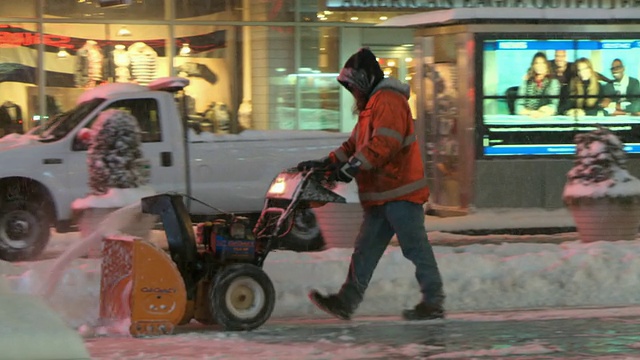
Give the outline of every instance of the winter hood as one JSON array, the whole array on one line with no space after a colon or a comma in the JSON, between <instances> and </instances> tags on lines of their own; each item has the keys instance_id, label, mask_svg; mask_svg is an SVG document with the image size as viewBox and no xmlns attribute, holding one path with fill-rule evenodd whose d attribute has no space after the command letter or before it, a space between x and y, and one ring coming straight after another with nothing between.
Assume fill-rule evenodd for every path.
<instances>
[{"instance_id":1,"label":"winter hood","mask_svg":"<svg viewBox=\"0 0 640 360\"><path fill-rule=\"evenodd\" d=\"M372 95L378 91L387 89L388 90L394 90L401 93L409 100L410 94L410 87L408 84L400 82L398 79L392 78L385 78L372 90L371 95Z\"/></svg>"},{"instance_id":2,"label":"winter hood","mask_svg":"<svg viewBox=\"0 0 640 360\"><path fill-rule=\"evenodd\" d=\"M337 78L338 82L351 92L354 87L364 94L370 95L375 87L384 79L384 75L374 54L367 48L361 48L347 60Z\"/></svg>"}]
</instances>

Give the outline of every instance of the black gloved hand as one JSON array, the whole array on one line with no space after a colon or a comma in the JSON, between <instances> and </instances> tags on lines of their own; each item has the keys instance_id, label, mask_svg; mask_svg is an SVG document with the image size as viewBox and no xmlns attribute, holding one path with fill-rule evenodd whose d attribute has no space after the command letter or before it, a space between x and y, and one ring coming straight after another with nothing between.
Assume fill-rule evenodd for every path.
<instances>
[{"instance_id":1,"label":"black gloved hand","mask_svg":"<svg viewBox=\"0 0 640 360\"><path fill-rule=\"evenodd\" d=\"M312 168L325 168L332 163L329 157L324 157L326 158L315 160L309 160L298 163L297 167L298 171L306 171L311 169Z\"/></svg>"},{"instance_id":2,"label":"black gloved hand","mask_svg":"<svg viewBox=\"0 0 640 360\"><path fill-rule=\"evenodd\" d=\"M347 183L351 182L356 174L357 174L362 163L361 161L353 157L349 161L337 164L329 173L327 180L331 182L336 181Z\"/></svg>"}]
</instances>

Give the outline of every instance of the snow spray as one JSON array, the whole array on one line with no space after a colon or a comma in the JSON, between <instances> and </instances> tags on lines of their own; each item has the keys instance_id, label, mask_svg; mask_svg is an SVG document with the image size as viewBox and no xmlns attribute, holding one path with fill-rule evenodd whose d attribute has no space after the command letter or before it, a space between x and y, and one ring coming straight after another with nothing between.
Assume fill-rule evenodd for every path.
<instances>
[{"instance_id":1,"label":"snow spray","mask_svg":"<svg viewBox=\"0 0 640 360\"><path fill-rule=\"evenodd\" d=\"M45 298L51 296L65 269L73 260L87 254L90 249L100 244L103 239L117 233L128 225L134 221L139 221L139 216L142 212L140 202L136 202L132 204L121 208L111 213L103 220L98 224L97 229L66 250L56 261L53 265L37 293ZM149 221L149 232L154 224Z\"/></svg>"}]
</instances>

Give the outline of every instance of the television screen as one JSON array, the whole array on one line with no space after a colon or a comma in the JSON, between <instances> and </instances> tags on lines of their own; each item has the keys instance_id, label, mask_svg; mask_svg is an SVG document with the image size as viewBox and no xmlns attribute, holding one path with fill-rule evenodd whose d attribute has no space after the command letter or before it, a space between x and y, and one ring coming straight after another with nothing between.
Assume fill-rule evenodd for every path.
<instances>
[{"instance_id":1,"label":"television screen","mask_svg":"<svg viewBox=\"0 0 640 360\"><path fill-rule=\"evenodd\" d=\"M485 156L556 155L573 154L575 150L573 139L575 134L595 129L599 124L607 127L619 136L626 146L627 153L640 153L640 40L630 39L513 39L506 38L481 41L483 67L481 111L483 130L482 148Z\"/></svg>"}]
</instances>

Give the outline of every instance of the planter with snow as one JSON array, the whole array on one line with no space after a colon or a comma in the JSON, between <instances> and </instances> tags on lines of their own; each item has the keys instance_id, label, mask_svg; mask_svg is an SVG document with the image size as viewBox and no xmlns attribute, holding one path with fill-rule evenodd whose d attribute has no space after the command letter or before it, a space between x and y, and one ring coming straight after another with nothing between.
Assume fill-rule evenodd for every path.
<instances>
[{"instance_id":1,"label":"planter with snow","mask_svg":"<svg viewBox=\"0 0 640 360\"><path fill-rule=\"evenodd\" d=\"M576 158L574 167L568 172L563 194L563 201L572 214L580 237L583 242L627 240L635 240L640 224L640 180L629 174L626 168L626 155L623 144L618 137L604 127L599 127L595 131L576 135L575 139L576 147Z\"/></svg>"},{"instance_id":2,"label":"planter with snow","mask_svg":"<svg viewBox=\"0 0 640 360\"><path fill-rule=\"evenodd\" d=\"M130 114L124 111L112 109L104 111L100 114L90 130L90 142L87 158L89 169L89 185L91 192L86 197L77 199L72 204L74 211L80 214L78 225L83 238L97 229L98 224L113 211L139 201L143 197L154 195L155 191L148 184L149 180L148 161L142 157L141 144L141 132L136 119ZM155 222L155 216L141 213L136 219L132 219L121 231L135 236L144 237Z\"/></svg>"}]
</instances>

